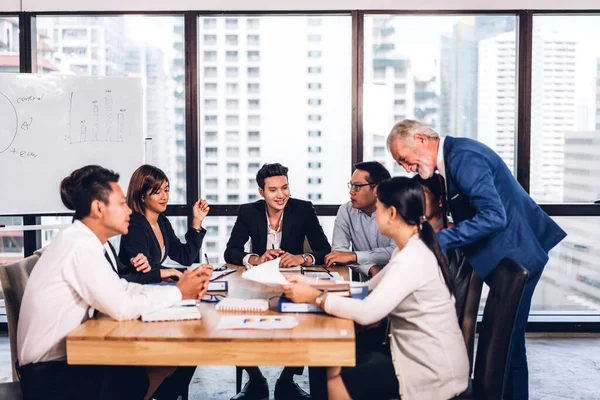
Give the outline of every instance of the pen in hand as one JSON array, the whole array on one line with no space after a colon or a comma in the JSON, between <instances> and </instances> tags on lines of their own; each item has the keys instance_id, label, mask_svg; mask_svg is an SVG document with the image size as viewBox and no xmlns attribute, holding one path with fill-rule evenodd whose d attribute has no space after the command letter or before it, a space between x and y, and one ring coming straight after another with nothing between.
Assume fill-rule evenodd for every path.
<instances>
[{"instance_id":1,"label":"pen in hand","mask_svg":"<svg viewBox=\"0 0 600 400\"><path fill-rule=\"evenodd\" d=\"M206 253L204 255L206 264L210 265L209 259Z\"/></svg>"},{"instance_id":2,"label":"pen in hand","mask_svg":"<svg viewBox=\"0 0 600 400\"><path fill-rule=\"evenodd\" d=\"M274 244L272 244L272 250L276 250ZM275 255L274 258L274 259L279 257L279 255Z\"/></svg>"}]
</instances>

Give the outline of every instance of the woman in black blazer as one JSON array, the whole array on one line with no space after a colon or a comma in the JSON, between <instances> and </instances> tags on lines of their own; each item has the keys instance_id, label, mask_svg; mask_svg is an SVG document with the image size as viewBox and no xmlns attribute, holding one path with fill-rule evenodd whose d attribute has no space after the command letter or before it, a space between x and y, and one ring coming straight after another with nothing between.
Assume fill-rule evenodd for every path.
<instances>
[{"instance_id":1,"label":"woman in black blazer","mask_svg":"<svg viewBox=\"0 0 600 400\"><path fill-rule=\"evenodd\" d=\"M162 214L166 209L169 196L169 182L164 172L156 167L148 165L143 165L134 172L129 184L127 196L128 205L134 211L131 216L128 234L121 237L119 256L120 260L126 265L130 265L132 270L136 269L130 262L131 258L141 253L147 257L149 266L142 270L150 276L140 283L157 283L163 279L172 278L177 279L182 273L172 268L163 268L162 264L167 256L180 264L188 266L192 264L198 256L206 230L201 227L202 222L208 213L210 208L205 200L198 200L193 207L193 221L185 236L187 243L182 243L176 235L167 217Z\"/></svg>"},{"instance_id":2,"label":"woman in black blazer","mask_svg":"<svg viewBox=\"0 0 600 400\"><path fill-rule=\"evenodd\" d=\"M187 266L191 265L198 256L206 230L200 226L209 211L209 207L206 201L198 200L193 207L193 222L185 236L187 243L181 243L174 231L167 217L162 214L166 209L169 198L169 180L162 170L150 165L143 165L133 173L128 187L127 202L133 212L130 218L129 230L127 235L122 235L120 245L119 258L130 270L119 271L120 275L139 276L138 283L157 283L165 279L178 279L182 272L172 268L163 268L162 264L168 256L174 261ZM153 396L156 400L177 399L180 394L187 393L189 384L195 371L195 367L179 367L172 375L165 379ZM145 267L140 269L144 274L130 274L137 269L130 262L131 258L141 253L149 260Z\"/></svg>"}]
</instances>

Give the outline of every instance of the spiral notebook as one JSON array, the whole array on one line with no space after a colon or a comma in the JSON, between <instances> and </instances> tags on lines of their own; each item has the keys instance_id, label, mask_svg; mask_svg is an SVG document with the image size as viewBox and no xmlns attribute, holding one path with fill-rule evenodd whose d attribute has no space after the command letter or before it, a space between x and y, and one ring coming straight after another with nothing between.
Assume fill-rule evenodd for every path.
<instances>
[{"instance_id":1,"label":"spiral notebook","mask_svg":"<svg viewBox=\"0 0 600 400\"><path fill-rule=\"evenodd\" d=\"M217 311L256 312L265 312L269 309L269 305L268 300L262 299L247 299L233 298L227 297L222 300L217 304L215 308Z\"/></svg>"},{"instance_id":2,"label":"spiral notebook","mask_svg":"<svg viewBox=\"0 0 600 400\"><path fill-rule=\"evenodd\" d=\"M155 311L156 312L146 313L142 314L141 318L143 322L175 321L184 320L194 320L201 319L201 314L199 308L195 306L175 306Z\"/></svg>"}]
</instances>

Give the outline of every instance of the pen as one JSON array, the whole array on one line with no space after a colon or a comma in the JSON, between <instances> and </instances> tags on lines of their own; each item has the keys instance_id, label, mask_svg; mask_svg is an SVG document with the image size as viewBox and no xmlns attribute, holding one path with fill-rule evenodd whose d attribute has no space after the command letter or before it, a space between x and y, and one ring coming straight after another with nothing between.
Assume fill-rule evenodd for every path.
<instances>
[{"instance_id":1,"label":"pen","mask_svg":"<svg viewBox=\"0 0 600 400\"><path fill-rule=\"evenodd\" d=\"M330 277L334 277L333 276L330 271L326 266L323 266L323 267L327 273Z\"/></svg>"},{"instance_id":2,"label":"pen","mask_svg":"<svg viewBox=\"0 0 600 400\"><path fill-rule=\"evenodd\" d=\"M272 244L272 250L276 250L274 244ZM274 258L278 258L278 254L277 256L274 256Z\"/></svg>"},{"instance_id":3,"label":"pen","mask_svg":"<svg viewBox=\"0 0 600 400\"><path fill-rule=\"evenodd\" d=\"M205 253L204 255L206 263L206 264L210 264L207 254Z\"/></svg>"}]
</instances>

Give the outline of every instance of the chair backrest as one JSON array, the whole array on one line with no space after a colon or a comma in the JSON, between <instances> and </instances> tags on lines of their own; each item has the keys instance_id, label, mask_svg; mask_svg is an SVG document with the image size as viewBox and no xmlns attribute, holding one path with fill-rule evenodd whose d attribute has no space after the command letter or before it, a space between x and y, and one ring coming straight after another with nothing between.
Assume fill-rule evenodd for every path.
<instances>
[{"instance_id":1,"label":"chair backrest","mask_svg":"<svg viewBox=\"0 0 600 400\"><path fill-rule=\"evenodd\" d=\"M486 280L490 288L484 311L483 318L480 326L474 374L473 385L477 398L489 400L502 400L503 388L508 356L517 313L529 273L517 263L512 260L505 258L497 266Z\"/></svg>"},{"instance_id":2,"label":"chair backrest","mask_svg":"<svg viewBox=\"0 0 600 400\"><path fill-rule=\"evenodd\" d=\"M461 322L461 329L466 346L470 364L470 374L473 369L474 346L477 320L478 315L483 283L474 270L471 273L468 289L465 300L463 315L463 318Z\"/></svg>"},{"instance_id":3,"label":"chair backrest","mask_svg":"<svg viewBox=\"0 0 600 400\"><path fill-rule=\"evenodd\" d=\"M17 382L18 378L15 368L15 363L17 360L17 329L21 304L26 284L32 270L39 258L36 254L19 261L9 264L0 265L0 278L5 302L5 306L7 317L9 336L12 364L13 374L13 380Z\"/></svg>"}]
</instances>

